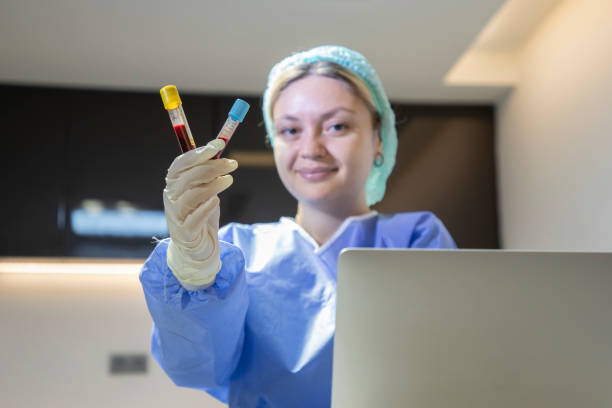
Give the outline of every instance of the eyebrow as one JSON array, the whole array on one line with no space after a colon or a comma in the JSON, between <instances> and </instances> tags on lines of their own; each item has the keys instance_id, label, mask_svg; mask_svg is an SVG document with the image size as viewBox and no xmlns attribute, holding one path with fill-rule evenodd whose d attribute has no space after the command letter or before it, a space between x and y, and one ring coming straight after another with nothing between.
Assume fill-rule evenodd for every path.
<instances>
[{"instance_id":1,"label":"eyebrow","mask_svg":"<svg viewBox=\"0 0 612 408\"><path fill-rule=\"evenodd\" d=\"M326 112L321 115L321 119L325 120L333 116L340 111L345 111L354 114L355 112L354 110L347 108L342 107L338 107L330 110ZM292 121L300 121L297 117L287 114L282 116L278 119L284 119Z\"/></svg>"}]
</instances>

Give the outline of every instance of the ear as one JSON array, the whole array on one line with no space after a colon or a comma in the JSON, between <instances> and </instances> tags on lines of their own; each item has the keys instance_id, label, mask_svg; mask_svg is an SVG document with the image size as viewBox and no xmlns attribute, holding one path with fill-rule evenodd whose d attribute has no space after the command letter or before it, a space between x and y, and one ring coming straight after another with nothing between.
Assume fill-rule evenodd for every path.
<instances>
[{"instance_id":1,"label":"ear","mask_svg":"<svg viewBox=\"0 0 612 408\"><path fill-rule=\"evenodd\" d=\"M381 152L382 152L382 140L380 134L380 130L376 129L374 133L375 141L375 149L376 153Z\"/></svg>"}]
</instances>

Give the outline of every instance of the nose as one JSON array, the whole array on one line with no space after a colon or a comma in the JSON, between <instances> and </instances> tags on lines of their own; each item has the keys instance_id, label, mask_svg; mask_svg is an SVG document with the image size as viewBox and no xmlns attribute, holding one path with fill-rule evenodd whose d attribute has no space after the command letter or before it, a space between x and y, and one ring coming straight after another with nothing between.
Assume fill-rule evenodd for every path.
<instances>
[{"instance_id":1,"label":"nose","mask_svg":"<svg viewBox=\"0 0 612 408\"><path fill-rule=\"evenodd\" d=\"M302 143L300 147L300 157L307 159L321 159L327 155L327 151L325 147L322 135L317 131L305 132L302 138Z\"/></svg>"}]
</instances>

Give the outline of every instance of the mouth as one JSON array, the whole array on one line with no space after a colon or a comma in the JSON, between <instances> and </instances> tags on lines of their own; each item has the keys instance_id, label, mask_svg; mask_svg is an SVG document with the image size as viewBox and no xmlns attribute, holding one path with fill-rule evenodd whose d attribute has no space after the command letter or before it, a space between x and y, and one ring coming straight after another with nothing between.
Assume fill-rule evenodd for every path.
<instances>
[{"instance_id":1,"label":"mouth","mask_svg":"<svg viewBox=\"0 0 612 408\"><path fill-rule=\"evenodd\" d=\"M339 170L335 167L315 167L313 168L301 168L296 170L296 173L300 175L304 179L308 181L318 181L323 180L329 177L334 173Z\"/></svg>"}]
</instances>

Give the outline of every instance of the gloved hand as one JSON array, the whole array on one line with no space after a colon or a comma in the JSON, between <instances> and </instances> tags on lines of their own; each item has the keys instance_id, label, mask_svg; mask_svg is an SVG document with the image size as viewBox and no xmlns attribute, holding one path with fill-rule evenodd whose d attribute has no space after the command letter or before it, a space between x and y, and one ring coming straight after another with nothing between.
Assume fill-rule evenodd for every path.
<instances>
[{"instance_id":1,"label":"gloved hand","mask_svg":"<svg viewBox=\"0 0 612 408\"><path fill-rule=\"evenodd\" d=\"M218 194L228 188L234 180L228 173L238 168L236 161L223 158L210 160L226 145L221 139L215 139L204 146L185 153L175 159L168 170L163 196L166 218L171 239L167 252L167 264L182 285L189 290L200 290L212 285L221 267L218 234L220 210Z\"/></svg>"}]
</instances>

